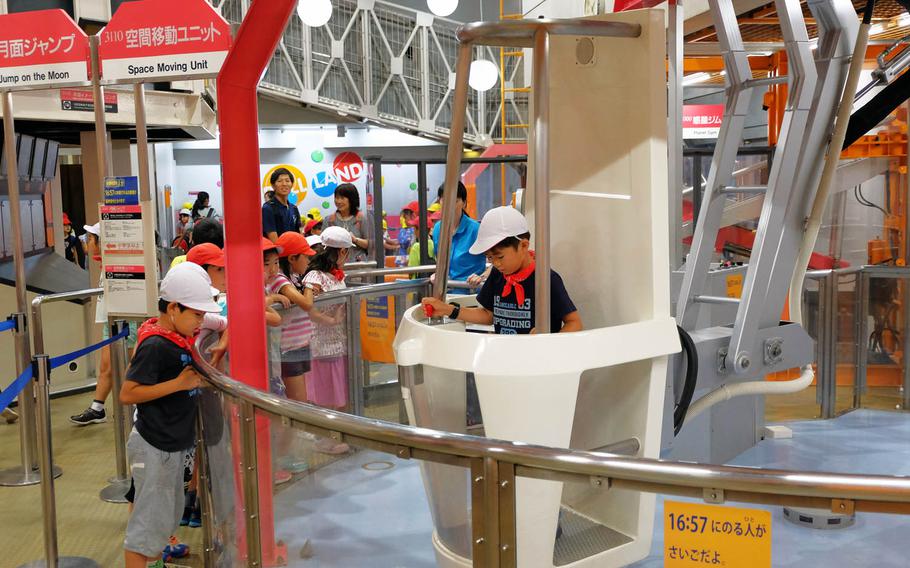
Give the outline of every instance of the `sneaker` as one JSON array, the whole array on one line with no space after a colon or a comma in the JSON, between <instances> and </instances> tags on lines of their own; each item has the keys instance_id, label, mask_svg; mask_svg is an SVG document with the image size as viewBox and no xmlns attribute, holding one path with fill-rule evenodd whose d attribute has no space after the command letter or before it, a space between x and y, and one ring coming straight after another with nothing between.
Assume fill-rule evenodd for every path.
<instances>
[{"instance_id":1,"label":"sneaker","mask_svg":"<svg viewBox=\"0 0 910 568\"><path fill-rule=\"evenodd\" d=\"M14 411L8 408L5 408L0 415L5 420L7 424L12 424L18 421L19 415Z\"/></svg>"},{"instance_id":2,"label":"sneaker","mask_svg":"<svg viewBox=\"0 0 910 568\"><path fill-rule=\"evenodd\" d=\"M202 526L201 515L201 509L193 509L188 522L188 526L191 528L198 528Z\"/></svg>"},{"instance_id":3,"label":"sneaker","mask_svg":"<svg viewBox=\"0 0 910 568\"><path fill-rule=\"evenodd\" d=\"M188 526L190 522L191 517L193 513L192 507L185 507L183 513L182 517L179 523L180 526Z\"/></svg>"},{"instance_id":4,"label":"sneaker","mask_svg":"<svg viewBox=\"0 0 910 568\"><path fill-rule=\"evenodd\" d=\"M75 424L81 426L98 423L102 423L106 422L106 415L105 410L97 411L89 407L79 415L71 416L69 421Z\"/></svg>"},{"instance_id":5,"label":"sneaker","mask_svg":"<svg viewBox=\"0 0 910 568\"><path fill-rule=\"evenodd\" d=\"M161 561L166 562L174 558L182 558L188 556L190 552L189 545L182 543L180 543L175 536L171 536L168 544L163 551Z\"/></svg>"}]
</instances>

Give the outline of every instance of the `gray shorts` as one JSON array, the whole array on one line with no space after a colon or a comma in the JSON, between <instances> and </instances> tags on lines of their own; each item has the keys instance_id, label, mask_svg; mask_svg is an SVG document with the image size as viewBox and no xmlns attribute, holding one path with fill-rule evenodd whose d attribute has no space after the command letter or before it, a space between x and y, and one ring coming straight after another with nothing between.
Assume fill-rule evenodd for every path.
<instances>
[{"instance_id":1,"label":"gray shorts","mask_svg":"<svg viewBox=\"0 0 910 568\"><path fill-rule=\"evenodd\" d=\"M133 509L128 522L124 544L125 549L152 558L158 558L178 527L184 509L184 488L183 479L184 461L188 451L168 452L160 450L151 445L134 429L130 434L127 445L127 453L135 490Z\"/></svg>"}]
</instances>

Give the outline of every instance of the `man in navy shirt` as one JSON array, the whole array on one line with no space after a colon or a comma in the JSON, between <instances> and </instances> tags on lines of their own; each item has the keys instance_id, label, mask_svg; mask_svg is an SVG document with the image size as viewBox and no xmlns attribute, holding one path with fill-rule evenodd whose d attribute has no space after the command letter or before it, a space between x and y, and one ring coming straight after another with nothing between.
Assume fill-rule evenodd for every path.
<instances>
[{"instance_id":1,"label":"man in navy shirt","mask_svg":"<svg viewBox=\"0 0 910 568\"><path fill-rule=\"evenodd\" d=\"M493 266L490 276L476 297L481 307L471 308L445 303L435 298L424 298L421 303L431 306L434 315L440 315L467 322L488 325L493 324L496 334L533 334L536 328L534 303L535 267L533 256L530 250L530 235L527 222L520 212L511 207L499 207L488 211L481 222L476 241L470 249L473 254L484 253ZM556 272L551 270L549 276L551 280L551 332L581 331L582 323L579 313L568 294L561 278Z\"/></svg>"},{"instance_id":2,"label":"man in navy shirt","mask_svg":"<svg viewBox=\"0 0 910 568\"><path fill-rule=\"evenodd\" d=\"M290 231L299 232L301 225L300 214L296 206L289 203L288 198L294 183L294 178L290 171L285 168L277 168L270 177L270 183L274 191L274 196L262 206L262 216L263 236L275 243L281 234Z\"/></svg>"}]
</instances>

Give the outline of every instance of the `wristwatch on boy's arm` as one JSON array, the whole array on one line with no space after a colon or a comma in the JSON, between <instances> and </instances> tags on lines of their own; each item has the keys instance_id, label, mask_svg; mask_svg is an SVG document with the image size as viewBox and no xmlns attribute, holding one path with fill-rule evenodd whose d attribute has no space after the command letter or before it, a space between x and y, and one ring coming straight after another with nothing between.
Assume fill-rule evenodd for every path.
<instances>
[{"instance_id":1,"label":"wristwatch on boy's arm","mask_svg":"<svg viewBox=\"0 0 910 568\"><path fill-rule=\"evenodd\" d=\"M452 306L452 311L450 315L448 317L453 320L457 320L458 316L459 315L461 306L458 304L454 302L450 302L449 305Z\"/></svg>"}]
</instances>

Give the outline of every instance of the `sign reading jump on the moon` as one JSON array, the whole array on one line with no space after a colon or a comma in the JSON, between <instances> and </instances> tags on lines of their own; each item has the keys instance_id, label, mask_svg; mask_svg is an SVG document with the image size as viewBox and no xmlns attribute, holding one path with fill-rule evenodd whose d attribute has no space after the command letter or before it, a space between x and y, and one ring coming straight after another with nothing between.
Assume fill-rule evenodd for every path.
<instances>
[{"instance_id":1,"label":"sign reading jump on the moon","mask_svg":"<svg viewBox=\"0 0 910 568\"><path fill-rule=\"evenodd\" d=\"M87 36L62 9L52 9L0 15L0 90L18 90L88 84L90 54Z\"/></svg>"},{"instance_id":2,"label":"sign reading jump on the moon","mask_svg":"<svg viewBox=\"0 0 910 568\"><path fill-rule=\"evenodd\" d=\"M100 32L101 38L99 49L103 83L160 81L166 79L179 80L213 77L218 74L230 48L232 39L230 26L206 0L143 0L121 4L108 25Z\"/></svg>"}]
</instances>

